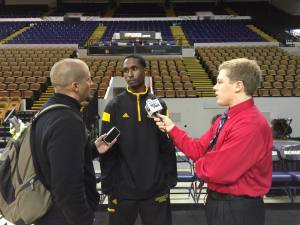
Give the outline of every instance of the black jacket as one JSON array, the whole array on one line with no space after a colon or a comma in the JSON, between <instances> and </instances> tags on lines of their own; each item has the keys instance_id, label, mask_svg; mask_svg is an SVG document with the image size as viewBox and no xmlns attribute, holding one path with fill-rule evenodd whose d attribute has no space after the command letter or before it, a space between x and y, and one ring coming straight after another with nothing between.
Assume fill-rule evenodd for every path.
<instances>
[{"instance_id":1,"label":"black jacket","mask_svg":"<svg viewBox=\"0 0 300 225\"><path fill-rule=\"evenodd\" d=\"M175 149L171 141L166 134L160 131L152 119L148 118L145 108L145 104L147 99L154 96L149 92L135 94L127 90L116 97L111 101L107 105L102 116L102 134L107 132L112 126L116 126L120 131L120 135L116 144L107 152L101 155L100 159L102 182L102 189L104 193L123 199L146 199L151 197L176 185L177 179L177 173ZM162 103L166 111L166 104L161 100Z\"/></svg>"},{"instance_id":2,"label":"black jacket","mask_svg":"<svg viewBox=\"0 0 300 225\"><path fill-rule=\"evenodd\" d=\"M71 109L65 108L54 109L41 116L36 122L33 129L32 140L32 146L34 150L34 162L45 184L51 191L53 198L55 207L59 208L68 222L73 225L92 225L94 218L94 209L98 203L99 197L96 188L96 183L94 170L92 162L92 151L95 146L89 143L85 126L80 113L80 104L74 99L65 95L56 93L43 107L54 104L64 104L72 108Z\"/></svg>"}]
</instances>

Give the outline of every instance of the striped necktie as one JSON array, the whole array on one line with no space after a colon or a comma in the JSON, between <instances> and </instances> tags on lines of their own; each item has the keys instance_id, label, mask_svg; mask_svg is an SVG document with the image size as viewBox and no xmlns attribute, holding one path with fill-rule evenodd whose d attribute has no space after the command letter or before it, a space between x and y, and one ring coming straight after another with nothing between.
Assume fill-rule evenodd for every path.
<instances>
[{"instance_id":1,"label":"striped necktie","mask_svg":"<svg viewBox=\"0 0 300 225\"><path fill-rule=\"evenodd\" d=\"M213 147L216 143L217 139L222 128L228 117L227 111L225 111L222 115L221 119L218 126L217 130L210 142L208 146L208 147L207 151L211 151Z\"/></svg>"}]
</instances>

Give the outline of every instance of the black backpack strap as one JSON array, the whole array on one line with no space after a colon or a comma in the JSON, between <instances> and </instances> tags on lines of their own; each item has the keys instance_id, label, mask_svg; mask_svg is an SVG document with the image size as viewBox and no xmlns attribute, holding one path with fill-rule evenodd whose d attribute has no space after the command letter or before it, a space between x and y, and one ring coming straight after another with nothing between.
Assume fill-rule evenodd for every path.
<instances>
[{"instance_id":1,"label":"black backpack strap","mask_svg":"<svg viewBox=\"0 0 300 225\"><path fill-rule=\"evenodd\" d=\"M40 116L53 109L62 108L66 108L71 109L71 107L64 104L53 104L51 105L50 105L41 110L34 116L33 121L37 120Z\"/></svg>"},{"instance_id":2,"label":"black backpack strap","mask_svg":"<svg viewBox=\"0 0 300 225\"><path fill-rule=\"evenodd\" d=\"M50 189L45 180L44 176L42 175L40 167L36 159L36 151L33 146L34 140L33 140L35 128L35 126L34 126L39 118L49 112L55 109L59 109L63 108L68 109L72 109L71 107L63 104L54 104L50 105L41 110L34 116L31 127L31 138L30 136L31 149L33 164L38 178L46 188L50 191Z\"/></svg>"}]
</instances>

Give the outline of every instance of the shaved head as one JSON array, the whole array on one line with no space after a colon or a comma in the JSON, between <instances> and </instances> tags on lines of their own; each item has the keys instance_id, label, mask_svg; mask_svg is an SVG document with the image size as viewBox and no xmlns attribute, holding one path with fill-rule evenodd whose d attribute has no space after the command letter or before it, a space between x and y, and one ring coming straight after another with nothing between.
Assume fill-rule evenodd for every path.
<instances>
[{"instance_id":1,"label":"shaved head","mask_svg":"<svg viewBox=\"0 0 300 225\"><path fill-rule=\"evenodd\" d=\"M77 59L73 59L67 58L69 59L64 59L59 61L55 63L50 72L50 76L51 82L54 87L56 93L64 94L74 98L80 102L91 99L90 87L93 83L90 75L89 69L86 63L81 60Z\"/></svg>"},{"instance_id":2,"label":"shaved head","mask_svg":"<svg viewBox=\"0 0 300 225\"><path fill-rule=\"evenodd\" d=\"M75 81L79 81L85 78L86 74L89 73L89 69L86 63L85 64L82 60L76 59L63 59L54 64L50 72L50 76L51 82L54 87L59 90L63 89Z\"/></svg>"}]
</instances>

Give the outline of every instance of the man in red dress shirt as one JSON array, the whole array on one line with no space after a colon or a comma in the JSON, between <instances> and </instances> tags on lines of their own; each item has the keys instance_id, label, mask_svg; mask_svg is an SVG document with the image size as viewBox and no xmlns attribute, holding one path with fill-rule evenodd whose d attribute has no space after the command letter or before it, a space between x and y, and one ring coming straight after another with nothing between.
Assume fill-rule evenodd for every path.
<instances>
[{"instance_id":1,"label":"man in red dress shirt","mask_svg":"<svg viewBox=\"0 0 300 225\"><path fill-rule=\"evenodd\" d=\"M228 110L219 117L205 134L199 139L195 139L188 136L186 132L180 129L166 116L160 115L155 120L160 129L166 131L179 149L195 162L195 172L197 176L208 184L208 196L206 204L206 215L208 225L263 225L265 220L265 213L263 201L263 197L270 189L272 178L272 131L265 118L255 105L252 96L256 90L260 83L261 75L261 71L256 61L241 58L227 61L220 65L216 85L214 86L217 102L220 106L227 106Z\"/></svg>"}]
</instances>

